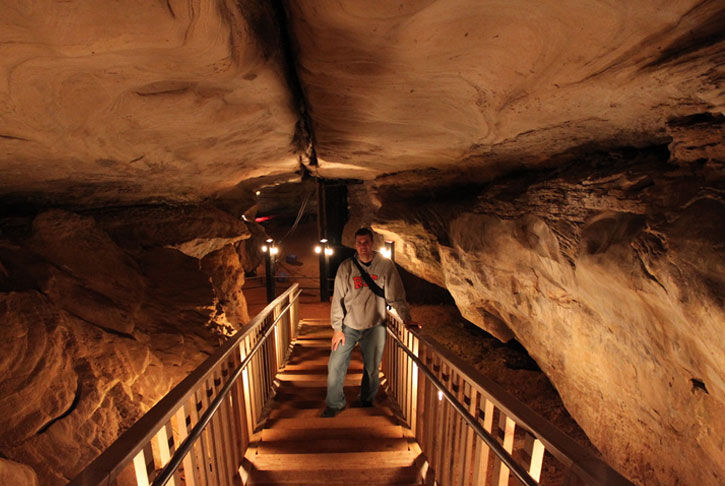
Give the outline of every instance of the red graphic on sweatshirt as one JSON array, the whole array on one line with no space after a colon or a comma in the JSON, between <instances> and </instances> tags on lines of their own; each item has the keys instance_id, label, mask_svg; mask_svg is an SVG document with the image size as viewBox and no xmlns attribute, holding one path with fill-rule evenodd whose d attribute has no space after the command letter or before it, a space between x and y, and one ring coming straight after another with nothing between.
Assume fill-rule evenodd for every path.
<instances>
[{"instance_id":1,"label":"red graphic on sweatshirt","mask_svg":"<svg viewBox=\"0 0 725 486\"><path fill-rule=\"evenodd\" d=\"M363 287L368 287L367 283L364 280L362 276L355 276L357 277L353 277L354 285L355 285L354 289L359 289ZM374 281L378 279L378 276L374 274L370 274L371 277Z\"/></svg>"}]
</instances>

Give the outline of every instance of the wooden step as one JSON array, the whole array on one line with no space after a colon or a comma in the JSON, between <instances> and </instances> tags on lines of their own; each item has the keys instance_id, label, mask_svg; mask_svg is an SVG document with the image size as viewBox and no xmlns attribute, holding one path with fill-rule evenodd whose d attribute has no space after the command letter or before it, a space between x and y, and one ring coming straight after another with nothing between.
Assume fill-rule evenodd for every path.
<instances>
[{"instance_id":1,"label":"wooden step","mask_svg":"<svg viewBox=\"0 0 725 486\"><path fill-rule=\"evenodd\" d=\"M275 378L282 384L297 387L310 387L315 386L327 387L327 375L307 374L285 373L279 373ZM361 383L363 372L348 372L344 381L345 386L348 386Z\"/></svg>"},{"instance_id":2,"label":"wooden step","mask_svg":"<svg viewBox=\"0 0 725 486\"><path fill-rule=\"evenodd\" d=\"M355 436L345 438L326 439L320 438L313 440L306 438L295 440L262 441L257 447L257 454L299 454L353 452L407 452L409 448L408 440L403 438L381 438L377 437L364 439Z\"/></svg>"},{"instance_id":3,"label":"wooden step","mask_svg":"<svg viewBox=\"0 0 725 486\"><path fill-rule=\"evenodd\" d=\"M324 337L306 338L298 338L297 341L296 346L301 346L302 349L326 349L329 353L331 345L331 336L328 338Z\"/></svg>"},{"instance_id":4,"label":"wooden step","mask_svg":"<svg viewBox=\"0 0 725 486\"><path fill-rule=\"evenodd\" d=\"M327 375L329 355L324 357L324 358L301 360L294 362L288 362L282 370L283 373L308 374L319 374L325 376ZM351 360L347 371L358 372L363 370L363 364L361 360Z\"/></svg>"},{"instance_id":5,"label":"wooden step","mask_svg":"<svg viewBox=\"0 0 725 486\"><path fill-rule=\"evenodd\" d=\"M310 470L260 470L252 469L252 484L259 485L292 484L299 486L306 485L310 486L323 484L329 486L357 485L370 486L395 485L396 486L421 484L417 481L418 475L418 470L415 466L401 467L375 467L368 464L366 469L354 469L348 470L344 469Z\"/></svg>"},{"instance_id":6,"label":"wooden step","mask_svg":"<svg viewBox=\"0 0 725 486\"><path fill-rule=\"evenodd\" d=\"M351 427L373 427L393 425L397 425L395 419L390 416L379 416L361 417L357 415L347 414L343 411L338 415L332 418L310 417L303 420L292 418L286 418L270 419L267 424L267 428L286 429L317 429Z\"/></svg>"},{"instance_id":7,"label":"wooden step","mask_svg":"<svg viewBox=\"0 0 725 486\"><path fill-rule=\"evenodd\" d=\"M326 387L291 387L287 388L280 388L277 392L275 399L280 402L291 400L317 400L320 405L324 408L324 402L326 395ZM353 403L359 395L360 390L359 386L345 386L344 393L348 404Z\"/></svg>"},{"instance_id":8,"label":"wooden step","mask_svg":"<svg viewBox=\"0 0 725 486\"><path fill-rule=\"evenodd\" d=\"M307 440L311 441L319 439L345 439L353 437L361 439L375 438L382 439L399 439L404 437L402 426L396 425L385 425L372 427L364 426L308 429L300 428L289 428L283 429L279 428L263 429L260 434L261 442L268 442L286 440Z\"/></svg>"},{"instance_id":9,"label":"wooden step","mask_svg":"<svg viewBox=\"0 0 725 486\"><path fill-rule=\"evenodd\" d=\"M301 408L279 407L272 410L269 415L269 419L286 418L307 419L313 417L319 417L321 410L318 403L316 407L310 408ZM347 416L369 417L372 416L388 416L392 415L392 411L386 407L371 407L367 408L349 408L342 412Z\"/></svg>"},{"instance_id":10,"label":"wooden step","mask_svg":"<svg viewBox=\"0 0 725 486\"><path fill-rule=\"evenodd\" d=\"M398 468L412 466L415 459L412 453L407 450L403 452L341 452L318 454L259 454L248 458L257 470L270 471L283 471L292 469L298 471L319 471L366 470L389 467Z\"/></svg>"}]
</instances>

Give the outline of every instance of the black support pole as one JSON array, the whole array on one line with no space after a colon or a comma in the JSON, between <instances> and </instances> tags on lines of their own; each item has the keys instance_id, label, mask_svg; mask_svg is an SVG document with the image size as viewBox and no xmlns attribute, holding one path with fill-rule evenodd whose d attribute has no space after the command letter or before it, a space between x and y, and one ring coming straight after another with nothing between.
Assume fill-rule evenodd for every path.
<instances>
[{"instance_id":1,"label":"black support pole","mask_svg":"<svg viewBox=\"0 0 725 486\"><path fill-rule=\"evenodd\" d=\"M272 302L275 298L275 281L272 269L273 262L272 245L268 244L266 248L265 255L265 265L266 287L267 301Z\"/></svg>"},{"instance_id":2,"label":"black support pole","mask_svg":"<svg viewBox=\"0 0 725 486\"><path fill-rule=\"evenodd\" d=\"M329 264L329 257L326 251L328 247L326 238L320 241L319 265L320 285L320 296L321 302L328 302L330 297L328 273Z\"/></svg>"}]
</instances>

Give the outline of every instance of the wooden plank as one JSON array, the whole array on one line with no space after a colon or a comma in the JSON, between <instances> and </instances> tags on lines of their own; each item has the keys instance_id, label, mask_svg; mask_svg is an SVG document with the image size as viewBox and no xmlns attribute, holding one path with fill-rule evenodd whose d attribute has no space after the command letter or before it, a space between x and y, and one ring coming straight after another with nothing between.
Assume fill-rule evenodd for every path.
<instances>
[{"instance_id":1,"label":"wooden plank","mask_svg":"<svg viewBox=\"0 0 725 486\"><path fill-rule=\"evenodd\" d=\"M249 436L245 412L245 403L243 393L243 379L241 375L233 387L230 395L233 400L233 431L236 438L238 453L236 460L237 464L241 464L246 449L248 444ZM233 360L233 365L235 370L241 363L240 353L235 353Z\"/></svg>"},{"instance_id":2,"label":"wooden plank","mask_svg":"<svg viewBox=\"0 0 725 486\"><path fill-rule=\"evenodd\" d=\"M228 486L226 480L226 470L223 458L224 452L218 414L215 414L209 423L206 428L208 441L208 451L210 460L211 470L210 477L214 477L214 484L221 486ZM203 412L209 409L210 402L216 394L214 391L217 371L216 370L207 381L205 386L202 390L202 395Z\"/></svg>"},{"instance_id":3,"label":"wooden plank","mask_svg":"<svg viewBox=\"0 0 725 486\"><path fill-rule=\"evenodd\" d=\"M490 448L483 441L480 437L476 436L476 455L475 453L473 480L474 484L485 484L488 472ZM490 401L482 396L481 399L483 401L484 411L483 428L490 434L493 426L494 404Z\"/></svg>"},{"instance_id":4,"label":"wooden plank","mask_svg":"<svg viewBox=\"0 0 725 486\"><path fill-rule=\"evenodd\" d=\"M506 416L505 419L505 433L503 443L503 447L507 452L512 453L513 451L514 438L516 423L510 417ZM508 486L509 482L510 471L508 467L501 463L500 468L500 472L498 478L498 486Z\"/></svg>"},{"instance_id":5,"label":"wooden plank","mask_svg":"<svg viewBox=\"0 0 725 486\"><path fill-rule=\"evenodd\" d=\"M223 449L222 459L224 464L224 473L226 476L226 483L230 485L232 484L236 475L238 465L234 461L235 449L231 435L232 425L229 407L230 397L228 396L222 402L219 407L216 414L219 418L218 422L219 428L217 432L221 434L221 441ZM216 394L219 394L226 381L231 375L231 371L225 362L220 373L222 379Z\"/></svg>"},{"instance_id":6,"label":"wooden plank","mask_svg":"<svg viewBox=\"0 0 725 486\"><path fill-rule=\"evenodd\" d=\"M441 452L441 465L438 476L442 485L451 485L452 454L454 453L453 445L455 440L454 431L452 425L455 412L449 402L445 398L441 402L443 406L444 413L442 421L443 425L441 433L443 445ZM446 363L441 363L441 373L444 378L443 385L450 391L452 388L452 377L450 369ZM448 375L448 380L444 377Z\"/></svg>"},{"instance_id":7,"label":"wooden plank","mask_svg":"<svg viewBox=\"0 0 725 486\"><path fill-rule=\"evenodd\" d=\"M317 438L313 440L307 438L292 440L262 441L257 448L257 454L307 454L367 452L408 452L409 448L408 440L400 437L392 438L383 438L377 437L365 439L353 436L344 438Z\"/></svg>"},{"instance_id":8,"label":"wooden plank","mask_svg":"<svg viewBox=\"0 0 725 486\"><path fill-rule=\"evenodd\" d=\"M368 464L367 468L344 470L327 469L317 470L298 470L294 469L284 470L258 470L253 472L253 479L254 485L268 485L291 484L296 486L307 485L344 486L351 485L363 485L367 486L390 485L400 486L407 484L420 484L416 481L418 476L417 468L413 466L403 467L372 467Z\"/></svg>"},{"instance_id":9,"label":"wooden plank","mask_svg":"<svg viewBox=\"0 0 725 486\"><path fill-rule=\"evenodd\" d=\"M174 420L175 425L172 429L174 433L175 444L177 448L182 444L184 439L188 436L188 431L186 422L187 412L187 407L183 404L177 411ZM194 453L191 451L183 459L182 464L185 486L197 486L198 482L197 471L196 472L197 466Z\"/></svg>"},{"instance_id":10,"label":"wooden plank","mask_svg":"<svg viewBox=\"0 0 725 486\"><path fill-rule=\"evenodd\" d=\"M533 445L531 453L531 460L529 469L529 473L533 479L539 482L540 480L545 450L544 444L542 442L535 438L533 442Z\"/></svg>"},{"instance_id":11,"label":"wooden plank","mask_svg":"<svg viewBox=\"0 0 725 486\"><path fill-rule=\"evenodd\" d=\"M134 471L136 478L136 482L137 486L150 486L146 464L146 460L143 448L133 459Z\"/></svg>"},{"instance_id":12,"label":"wooden plank","mask_svg":"<svg viewBox=\"0 0 725 486\"><path fill-rule=\"evenodd\" d=\"M332 470L336 471L347 470L367 470L380 467L404 467L413 465L414 459L410 453L406 452L365 452L310 454L261 454L254 457L254 465L257 469L270 471L274 470L280 471L293 469L299 471L315 471Z\"/></svg>"},{"instance_id":13,"label":"wooden plank","mask_svg":"<svg viewBox=\"0 0 725 486\"><path fill-rule=\"evenodd\" d=\"M303 428L273 429L263 429L260 434L262 442L268 441L269 442L281 440L303 440L338 439L347 439L351 437L355 437L361 440L365 440L370 438L387 439L399 439L404 437L403 431L400 425L371 426L358 424L354 427L326 428L319 428L307 429Z\"/></svg>"},{"instance_id":14,"label":"wooden plank","mask_svg":"<svg viewBox=\"0 0 725 486\"><path fill-rule=\"evenodd\" d=\"M465 460L465 434L464 425L461 416L456 412L454 416L454 424L453 428L454 432L453 453L453 457L451 471L451 484L460 485L463 483L463 476ZM457 390L455 394L457 401L464 404L464 386L465 382L459 373L453 371L452 382L455 386Z\"/></svg>"},{"instance_id":15,"label":"wooden plank","mask_svg":"<svg viewBox=\"0 0 725 486\"><path fill-rule=\"evenodd\" d=\"M154 437L154 441L156 444L156 449L158 452L158 459L155 455L155 467L160 470L170 461L171 455L169 447L169 438L167 425L163 425ZM170 486L176 486L175 474L169 480L167 483Z\"/></svg>"},{"instance_id":16,"label":"wooden plank","mask_svg":"<svg viewBox=\"0 0 725 486\"><path fill-rule=\"evenodd\" d=\"M444 426L445 416L444 403L440 391L434 388L435 397L434 416L434 423L436 424L435 433L433 444L433 467L437 481L441 480L442 465L444 461L445 452L444 445L445 441ZM440 366L440 359L434 354L433 367L437 378L442 381L442 370Z\"/></svg>"},{"instance_id":17,"label":"wooden plank","mask_svg":"<svg viewBox=\"0 0 725 486\"><path fill-rule=\"evenodd\" d=\"M244 409L244 414L246 421L246 430L250 432L255 429L252 417L253 411L253 407L251 398L251 391L252 389L249 378L250 372L250 363L243 370L242 374ZM248 341L245 341L242 346L240 351L242 362L248 354Z\"/></svg>"},{"instance_id":18,"label":"wooden plank","mask_svg":"<svg viewBox=\"0 0 725 486\"><path fill-rule=\"evenodd\" d=\"M315 429L351 427L359 426L361 421L359 415L346 415L347 409L333 418L310 417L303 420L299 420L292 418L282 418L270 420L268 425L277 429L295 429L299 428L308 429ZM389 416L372 416L365 418L365 425L372 427L393 425L397 425L395 419Z\"/></svg>"},{"instance_id":19,"label":"wooden plank","mask_svg":"<svg viewBox=\"0 0 725 486\"><path fill-rule=\"evenodd\" d=\"M412 431L416 431L417 427L419 398L420 398L419 389L420 371L414 361L411 365L411 400L412 400L409 426ZM411 349L415 356L418 356L418 340L411 332L412 340L412 347Z\"/></svg>"},{"instance_id":20,"label":"wooden plank","mask_svg":"<svg viewBox=\"0 0 725 486\"><path fill-rule=\"evenodd\" d=\"M198 464L200 475L200 480L201 484L206 485L213 486L215 483L210 475L208 444L206 437L206 432L203 432L196 442L195 446L197 453ZM190 411L191 421L191 429L199 422L199 415L197 405L201 403L202 390L195 393L195 398Z\"/></svg>"},{"instance_id":21,"label":"wooden plank","mask_svg":"<svg viewBox=\"0 0 725 486\"><path fill-rule=\"evenodd\" d=\"M465 448L466 453L463 465L463 473L464 475L462 484L469 486L473 486L473 465L475 450L474 448L475 444L474 438L477 437L472 427L466 427L465 436L466 443ZM480 394L466 381L465 384L469 398L468 411L471 416L476 417L478 411Z\"/></svg>"},{"instance_id":22,"label":"wooden plank","mask_svg":"<svg viewBox=\"0 0 725 486\"><path fill-rule=\"evenodd\" d=\"M293 408L282 406L276 408L270 412L269 419L290 418L300 419L315 418L319 417L321 408L319 401L316 408ZM379 406L364 408L349 408L342 412L346 417L356 416L361 418L373 416L391 416L393 412L389 407L377 405Z\"/></svg>"}]
</instances>

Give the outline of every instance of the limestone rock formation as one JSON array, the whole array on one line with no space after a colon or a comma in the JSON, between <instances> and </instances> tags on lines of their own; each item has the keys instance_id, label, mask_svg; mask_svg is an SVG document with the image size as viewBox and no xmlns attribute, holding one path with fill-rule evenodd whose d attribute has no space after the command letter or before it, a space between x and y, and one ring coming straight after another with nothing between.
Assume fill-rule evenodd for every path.
<instances>
[{"instance_id":1,"label":"limestone rock formation","mask_svg":"<svg viewBox=\"0 0 725 486\"><path fill-rule=\"evenodd\" d=\"M292 173L297 167L294 139L298 114L287 82L279 46L279 27L268 2L242 1L199 2L194 0L170 0L166 2L125 2L108 4L84 0L60 2L45 0L38 2L11 1L0 4L0 139L3 168L3 193L49 202L119 205L132 201L194 201L231 187L246 178L283 172Z\"/></svg>"},{"instance_id":2,"label":"limestone rock formation","mask_svg":"<svg viewBox=\"0 0 725 486\"><path fill-rule=\"evenodd\" d=\"M237 250L232 244L224 247L208 255L201 260L201 269L208 274L216 294L220 299L220 304L224 311L226 319L231 322L234 329L238 329L242 324L246 324L250 319L247 309L246 299L241 289L245 281L245 274L244 267L240 260Z\"/></svg>"},{"instance_id":3,"label":"limestone rock formation","mask_svg":"<svg viewBox=\"0 0 725 486\"><path fill-rule=\"evenodd\" d=\"M229 243L200 260L163 245L180 234L164 235L162 229L173 227L166 218L152 231L149 220L133 219L139 213L130 211L132 224L120 225L121 213L114 214L117 229L123 226L122 234L141 235L134 225L143 225L149 237L136 239L138 245L123 249L91 217L53 209L37 216L21 237L0 240L0 426L0 453L4 458L0 475L9 478L7 484L34 484L36 474L41 484L64 484L212 352L220 337L211 331L217 327L236 327L248 321L245 299L236 286L243 284L244 273L234 243ZM216 211L206 212L211 228L227 227L226 240L241 241L250 235L241 221L235 235L223 216L215 223ZM176 225L185 220L181 212ZM205 236L197 227L196 236Z\"/></svg>"},{"instance_id":4,"label":"limestone rock formation","mask_svg":"<svg viewBox=\"0 0 725 486\"><path fill-rule=\"evenodd\" d=\"M100 225L119 245L129 248L167 247L176 249L189 256L200 259L208 254L239 241L249 238L251 234L245 222L209 205L148 205L117 208L108 208L94 211L93 215Z\"/></svg>"},{"instance_id":5,"label":"limestone rock formation","mask_svg":"<svg viewBox=\"0 0 725 486\"><path fill-rule=\"evenodd\" d=\"M664 141L667 120L704 111L722 113L725 108L725 86L723 82L725 16L721 2L696 0L619 2L556 0L533 2L518 0L430 0L411 2L307 1L289 2L290 20L297 48L296 58L314 126L319 173L327 177L372 178L381 174L436 167L487 178L510 171L552 164L552 156L585 145L612 147L629 145L641 147Z\"/></svg>"},{"instance_id":6,"label":"limestone rock formation","mask_svg":"<svg viewBox=\"0 0 725 486\"><path fill-rule=\"evenodd\" d=\"M99 228L93 219L58 210L51 210L41 214L33 221L33 235L29 242L29 248L52 264L49 277L40 288L52 299L63 302L70 313L119 333L132 334L134 318L143 292L144 283L136 263L115 244L108 235ZM53 271L60 268L62 272Z\"/></svg>"},{"instance_id":7,"label":"limestone rock formation","mask_svg":"<svg viewBox=\"0 0 725 486\"><path fill-rule=\"evenodd\" d=\"M515 336L536 360L559 391L569 411L612 465L640 484L721 484L725 478L725 445L721 440L725 424L725 347L725 254L722 216L725 212L725 172L704 164L683 169L667 162L667 152L660 149L644 153L631 150L591 157L560 170L514 176L480 188L474 202L451 199L420 207L412 199L405 202L379 198L396 192L370 183L368 188L381 206L373 229L396 241L397 259L405 267L436 282L444 282L465 317L503 340Z\"/></svg>"},{"instance_id":8,"label":"limestone rock formation","mask_svg":"<svg viewBox=\"0 0 725 486\"><path fill-rule=\"evenodd\" d=\"M259 260L260 228L237 219L256 202L252 188L313 176L370 181L350 189L353 227L365 222L396 243L397 261L431 282L449 288L465 317L504 340L517 337L556 384L567 406L612 464L640 484L720 484L724 482L723 243L722 223L725 89L725 7L721 0L563 0L275 1L245 0L140 2L8 0L0 3L0 295L3 308L0 349L29 363L40 362L28 342L50 356L25 383L0 373L4 411L19 405L18 392L34 398L49 375L60 374L46 404L21 404L0 450L0 479L12 473L19 483L35 481L22 464L35 468L40 482L60 483L141 412L130 401L148 405L207 352L216 338L208 327L236 328L247 320L244 300L237 288ZM95 341L118 345L125 372L82 348ZM47 212L28 225L28 218L55 206L76 212ZM28 327L39 318L37 336Z\"/></svg>"},{"instance_id":9,"label":"limestone rock formation","mask_svg":"<svg viewBox=\"0 0 725 486\"><path fill-rule=\"evenodd\" d=\"M4 459L0 459L0 482L3 484L13 484L19 486L38 486L38 481L33 469L18 463Z\"/></svg>"},{"instance_id":10,"label":"limestone rock formation","mask_svg":"<svg viewBox=\"0 0 725 486\"><path fill-rule=\"evenodd\" d=\"M261 261L261 255L257 249L266 237L263 229L256 223L246 222L210 205L152 205L131 207L98 209L92 212L101 227L120 245L134 252L155 248L168 248L176 250L198 261L199 268L208 275L216 295L218 323L225 332L231 332L249 321L245 298L241 291L244 281L245 271L252 271ZM246 243L252 237L251 244Z\"/></svg>"}]
</instances>

